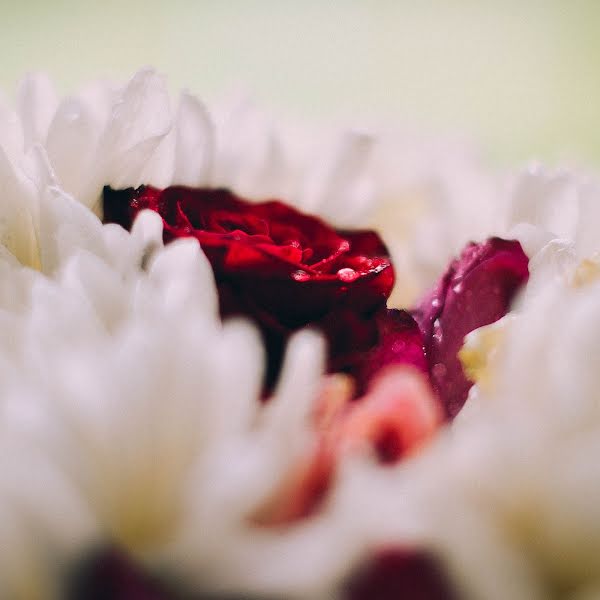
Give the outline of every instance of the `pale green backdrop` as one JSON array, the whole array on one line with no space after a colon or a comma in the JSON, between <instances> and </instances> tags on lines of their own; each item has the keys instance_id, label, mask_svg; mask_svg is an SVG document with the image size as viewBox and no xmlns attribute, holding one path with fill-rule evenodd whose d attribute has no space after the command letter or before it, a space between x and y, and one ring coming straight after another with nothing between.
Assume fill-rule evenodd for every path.
<instances>
[{"instance_id":1,"label":"pale green backdrop","mask_svg":"<svg viewBox=\"0 0 600 600\"><path fill-rule=\"evenodd\" d=\"M204 0L69 2L65 0L11 2L0 0L0 51L3 58L0 84L10 91L24 71L47 69L65 90L98 75L128 76L140 65L153 64L168 75L174 87L185 86L212 99L234 89L246 89L269 109L288 116L316 119L365 121L381 117L427 130L476 136L492 157L506 164L537 157L552 161L570 159L600 164L600 0L476 1L377 0L366 1Z\"/></svg>"}]
</instances>

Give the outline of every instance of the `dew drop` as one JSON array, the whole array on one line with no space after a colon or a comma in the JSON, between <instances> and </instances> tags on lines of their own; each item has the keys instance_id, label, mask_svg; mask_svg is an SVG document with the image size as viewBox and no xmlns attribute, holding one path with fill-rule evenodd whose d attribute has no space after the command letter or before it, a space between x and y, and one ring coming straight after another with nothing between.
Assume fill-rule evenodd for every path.
<instances>
[{"instance_id":1,"label":"dew drop","mask_svg":"<svg viewBox=\"0 0 600 600\"><path fill-rule=\"evenodd\" d=\"M434 298L431 302L431 306L434 308L439 308L441 304L441 302L439 298Z\"/></svg>"},{"instance_id":2,"label":"dew drop","mask_svg":"<svg viewBox=\"0 0 600 600\"><path fill-rule=\"evenodd\" d=\"M463 288L462 282L459 282L452 288L454 293L456 294L460 294L462 292Z\"/></svg>"},{"instance_id":3,"label":"dew drop","mask_svg":"<svg viewBox=\"0 0 600 600\"><path fill-rule=\"evenodd\" d=\"M443 333L440 321L441 320L437 319L434 321L433 328L433 336L432 336L434 341L439 344L442 342L443 338Z\"/></svg>"},{"instance_id":4,"label":"dew drop","mask_svg":"<svg viewBox=\"0 0 600 600\"><path fill-rule=\"evenodd\" d=\"M295 281L302 282L306 281L310 279L310 275L305 271L301 270L297 270L292 273L291 276Z\"/></svg>"},{"instance_id":5,"label":"dew drop","mask_svg":"<svg viewBox=\"0 0 600 600\"><path fill-rule=\"evenodd\" d=\"M337 277L342 281L347 282L351 282L357 279L359 275L354 269L350 268L343 268L337 271Z\"/></svg>"},{"instance_id":6,"label":"dew drop","mask_svg":"<svg viewBox=\"0 0 600 600\"><path fill-rule=\"evenodd\" d=\"M441 378L445 377L447 373L447 369L445 365L441 363L436 363L432 368L432 375L436 378Z\"/></svg>"}]
</instances>

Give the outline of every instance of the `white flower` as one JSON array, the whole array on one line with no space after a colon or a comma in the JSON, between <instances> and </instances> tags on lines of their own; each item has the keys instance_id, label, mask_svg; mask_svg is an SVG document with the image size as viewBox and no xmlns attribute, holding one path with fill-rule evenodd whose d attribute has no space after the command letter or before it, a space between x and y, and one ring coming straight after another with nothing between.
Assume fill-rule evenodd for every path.
<instances>
[{"instance_id":1,"label":"white flower","mask_svg":"<svg viewBox=\"0 0 600 600\"><path fill-rule=\"evenodd\" d=\"M390 246L397 275L397 282L391 302L396 306L406 306L416 301L443 273L449 262L469 241L481 241L497 233L501 214L500 176L484 166L483 161L470 145L450 140L425 140L390 132L384 134L376 148L374 160L374 172L378 187L378 202L369 221L380 233Z\"/></svg>"},{"instance_id":2,"label":"white flower","mask_svg":"<svg viewBox=\"0 0 600 600\"><path fill-rule=\"evenodd\" d=\"M277 127L247 102L213 112L188 93L173 102L160 75L144 69L123 87L101 82L61 101L45 77L26 78L18 93L16 111L0 104L0 177L6 199L0 207L0 319L3 332L0 357L0 536L10 544L0 550L0 596L10 598L44 598L59 593L63 573L94 547L118 547L141 564L179 579L196 592L334 599L344 578L374 548L389 545L423 549L441 558L465 597L499 599L588 598L597 591L600 579L600 476L594 458L600 449L600 412L597 400L600 326L599 189L593 180L532 168L518 177L510 195L463 145L414 144L412 138L356 130L316 137ZM410 302L441 273L449 258L468 241L498 234L519 239L530 258L531 277L514 314L469 336L463 358L477 383L461 416L421 455L386 471L364 457L343 460L327 500L310 518L282 527L260 526L253 517L276 494L287 473L315 442L309 418L322 373L324 353L320 337L305 331L291 340L278 386L269 404L260 402L264 349L254 329L244 322L221 323L212 272L195 239L163 246L161 220L155 213L141 213L129 233L118 226L101 224L103 186L124 187L143 185L229 186L235 192L255 200L278 196L341 227L376 225L395 253L399 303Z\"/></svg>"},{"instance_id":3,"label":"white flower","mask_svg":"<svg viewBox=\"0 0 600 600\"><path fill-rule=\"evenodd\" d=\"M71 566L99 545L119 547L141 561L182 576L184 582L202 589L291 595L330 594L361 551L361 541L349 535L354 527L343 506L329 508L310 522L282 531L252 524L251 517L279 487L289 468L304 454L312 440L308 420L324 361L321 341L315 334L301 333L291 343L278 388L267 406L260 402L264 351L256 333L247 323L219 323L213 275L195 240L180 241L162 249L160 219L153 213L141 213L130 234L116 226L102 226L96 216L57 188L49 187L40 217L40 256L45 275L7 263L5 277L15 282L6 298L0 297L11 342L0 345L0 413L11 417L0 433L0 442L7 444L14 462L2 470L6 486L0 486L0 510L10 511L12 549L0 554L0 579L6 586L6 597L48 598L49 582L57 582L56 565ZM25 434L14 425L22 420L28 428ZM28 508L21 520L17 509ZM10 504L15 493L19 507ZM9 486L14 471L17 484ZM54 561L43 560L47 551Z\"/></svg>"},{"instance_id":4,"label":"white flower","mask_svg":"<svg viewBox=\"0 0 600 600\"><path fill-rule=\"evenodd\" d=\"M535 167L517 178L508 222L530 256L531 280L513 315L470 335L463 356L471 375L478 381L452 430L433 445L420 462L411 465L409 503L423 529L421 535L439 550L469 598L566 598L593 597L600 577L600 510L600 469L595 458L599 451L600 419L597 364L600 357L600 275L597 239L599 190L596 184L565 172L555 173Z\"/></svg>"},{"instance_id":5,"label":"white flower","mask_svg":"<svg viewBox=\"0 0 600 600\"><path fill-rule=\"evenodd\" d=\"M567 171L553 171L537 165L532 165L515 178L512 193L507 204L506 233L518 238L531 260L530 269L532 276L527 292L531 296L548 284L560 284L573 275L573 271L582 260L590 258L600 251L600 242L596 233L600 225L600 183L594 178Z\"/></svg>"},{"instance_id":6,"label":"white flower","mask_svg":"<svg viewBox=\"0 0 600 600\"><path fill-rule=\"evenodd\" d=\"M148 68L137 73L125 86L97 82L71 97L59 99L45 75L30 76L21 83L16 113L3 108L5 138L0 141L16 170L30 178L42 192L48 182L48 168L55 184L101 216L101 197L103 185L119 188L147 184L162 188L172 185L203 186L224 186L249 199L279 198L340 227L377 227L391 248L399 275L394 303L409 304L432 283L453 255L470 239L482 240L494 230L497 179L467 145L459 142L420 142L412 135L388 131L380 126L370 130L324 131L286 124L277 125L245 99L209 111L199 100L186 92L174 100L168 93L163 78ZM43 147L48 166L40 170L39 147Z\"/></svg>"}]
</instances>

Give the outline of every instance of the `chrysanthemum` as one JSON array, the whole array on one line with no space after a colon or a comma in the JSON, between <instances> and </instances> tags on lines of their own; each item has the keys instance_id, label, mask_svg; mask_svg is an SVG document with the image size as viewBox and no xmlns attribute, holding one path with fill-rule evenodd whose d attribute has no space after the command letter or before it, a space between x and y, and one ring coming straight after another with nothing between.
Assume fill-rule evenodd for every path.
<instances>
[{"instance_id":1,"label":"chrysanthemum","mask_svg":"<svg viewBox=\"0 0 600 600\"><path fill-rule=\"evenodd\" d=\"M42 237L41 256L58 260L52 279L11 266L8 276L21 286L4 308L13 343L2 347L2 399L7 421L3 438L16 464L3 471L6 479L14 469L20 475L18 488L1 496L8 502L12 495L30 518L25 525L42 529L44 542L22 558L19 543L33 543L34 532L22 532L15 545L3 550L8 572L2 579L7 597L44 597L51 592L46 580L37 587L30 562L35 554L51 553L55 561L70 561L72 567L93 551L122 551L138 560L168 564L169 547L174 555L193 524L196 547L190 581L199 569L225 568L246 536L258 549L246 520L263 503L309 435L301 421L316 391L321 360L319 341L307 335L293 342L274 401L266 408L259 401L263 354L255 333L246 325L232 323L222 327L216 320L216 297L210 270L195 241L183 241L160 250L160 224L151 213L140 217L131 235L115 227L102 227L93 215L86 215L73 200L56 191L42 222L60 232L60 216L81 234L75 247L59 248L59 240ZM326 521L314 524L311 544L335 543L339 527ZM286 541L274 534L270 544L294 547L300 542ZM231 576L230 586L251 585ZM149 248L154 252L143 270L141 265ZM344 555L332 556L333 564L349 560ZM40 556L35 567L43 571L47 565ZM41 502L38 477L46 488ZM203 588L210 586L210 577L203 578ZM304 384L298 387L291 382L299 378Z\"/></svg>"},{"instance_id":2,"label":"chrysanthemum","mask_svg":"<svg viewBox=\"0 0 600 600\"><path fill-rule=\"evenodd\" d=\"M276 125L250 103L241 101L211 112L195 97L184 92L176 100L169 96L163 78L148 68L137 73L124 87L98 81L74 95L60 100L46 76L33 74L21 82L16 110L3 107L2 146L13 165L21 169L40 186L46 177L29 158L35 145L43 146L52 172L62 189L99 214L102 189L106 184L118 189L146 184L162 188L172 185L227 187L249 199L281 198L302 210L319 215L336 226L351 227L377 226L391 246L403 280L398 296L403 303L412 302L431 283L466 242L496 233L497 177L482 167L482 162L465 144L417 140L414 135L392 134L383 130L307 131Z\"/></svg>"},{"instance_id":3,"label":"chrysanthemum","mask_svg":"<svg viewBox=\"0 0 600 600\"><path fill-rule=\"evenodd\" d=\"M97 83L77 95L60 101L44 77L26 78L19 91L16 110L0 110L0 174L6 197L0 208L1 275L0 414L0 526L7 543L0 552L0 594L6 598L110 597L172 598L174 594L301 598L457 597L474 598L565 598L598 590L595 442L595 334L597 297L596 186L569 175L530 171L519 178L511 196L466 151L428 144L422 150L395 135L353 131L319 140L273 128L261 114L245 106L212 114L189 93L173 103L160 76L144 69L123 87ZM311 309L276 312L279 297L305 302ZM117 191L119 219L104 210L111 189ZM251 317L258 328L245 321L220 319L235 313ZM363 229L376 226L391 249L392 259L377 234ZM516 310L501 320L517 296ZM397 289L390 299L395 264Z\"/></svg>"},{"instance_id":4,"label":"chrysanthemum","mask_svg":"<svg viewBox=\"0 0 600 600\"><path fill-rule=\"evenodd\" d=\"M456 566L481 597L542 598L592 598L597 594L600 569L597 559L600 536L597 528L600 473L594 458L600 436L597 395L598 287L597 241L599 188L593 180L534 167L517 177L511 211L513 224L523 220L516 228L524 246L530 254L531 279L514 315L469 335L461 357L477 383L451 438L442 441L430 454L431 467L445 473L427 494L439 519L434 526L449 550L459 537L443 524L458 507L440 499L452 489L456 491L462 511L481 515L491 535L487 542L466 534L463 545L470 545L469 553L491 551L498 581L486 569L478 574Z\"/></svg>"},{"instance_id":5,"label":"chrysanthemum","mask_svg":"<svg viewBox=\"0 0 600 600\"><path fill-rule=\"evenodd\" d=\"M26 84L21 95L23 124L36 127L10 148L6 177L11 195L7 197L6 280L12 280L6 319L16 331L3 349L4 370L3 395L8 414L7 431L22 431L14 425L24 410L37 417L26 437L10 436L11 453L21 459L13 469L20 476L16 490L6 494L7 511L15 501L28 509L23 519L10 513L12 543L4 554L3 594L9 597L45 597L65 593L70 573L98 555L114 554L127 561L152 565L149 570L165 574L168 582L180 577L185 587L262 594L329 594L341 585L351 566L366 550L342 504L332 506L314 519L283 532L252 522L313 444L315 435L306 422L314 404L322 360L318 338L306 335L293 342L274 397L266 407L259 401L264 355L256 335L246 326L231 324L224 328L217 319L215 287L210 271L195 241L183 242L162 250L161 222L153 214L140 215L130 234L116 225L103 225L88 207L96 207L103 184L136 183L139 179L126 177L127 151L116 149L119 136L128 139L121 144L142 145L129 121L139 105L152 105L158 79L146 72L131 83L117 103L108 127L96 135L86 126L79 131L93 154L95 141L105 151L95 174L83 167L84 144L75 144L81 117L69 102L52 117L47 135L35 113L37 100L45 110L51 103L39 81ZM72 151L69 170L61 171L60 152ZM62 135L51 136L65 116L69 115ZM193 144L181 156L199 156L201 150ZM45 502L39 502L38 477L45 487ZM152 130L137 132L156 146ZM24 442L33 449L33 458L19 450ZM21 268L12 256L42 273ZM107 176L109 162L120 174ZM109 133L121 123L127 132Z\"/></svg>"}]
</instances>

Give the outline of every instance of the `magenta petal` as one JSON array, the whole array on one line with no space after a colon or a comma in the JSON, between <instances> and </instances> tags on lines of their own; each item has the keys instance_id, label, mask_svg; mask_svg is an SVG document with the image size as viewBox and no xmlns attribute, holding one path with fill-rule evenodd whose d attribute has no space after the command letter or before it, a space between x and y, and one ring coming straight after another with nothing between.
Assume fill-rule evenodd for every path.
<instances>
[{"instance_id":1,"label":"magenta petal","mask_svg":"<svg viewBox=\"0 0 600 600\"><path fill-rule=\"evenodd\" d=\"M528 259L519 242L492 238L481 244L470 243L463 251L460 257L452 262L448 270L413 313L424 335L426 353L429 365L431 381L450 419L455 417L464 404L472 383L466 378L457 355L467 334L480 327L495 322L506 314L515 295L528 278Z\"/></svg>"},{"instance_id":2,"label":"magenta petal","mask_svg":"<svg viewBox=\"0 0 600 600\"><path fill-rule=\"evenodd\" d=\"M398 549L393 549L380 553L361 571L349 582L342 597L346 600L455 600L459 597L445 575L437 561L431 556L425 553Z\"/></svg>"},{"instance_id":3,"label":"magenta petal","mask_svg":"<svg viewBox=\"0 0 600 600\"><path fill-rule=\"evenodd\" d=\"M373 318L377 328L378 339L375 345L368 351L362 353L352 372L356 379L358 388L361 392L365 390L372 379L383 368L394 365L408 365L414 367L423 373L427 373L428 367L424 352L424 339L417 323L407 311L392 309L382 309Z\"/></svg>"}]
</instances>

